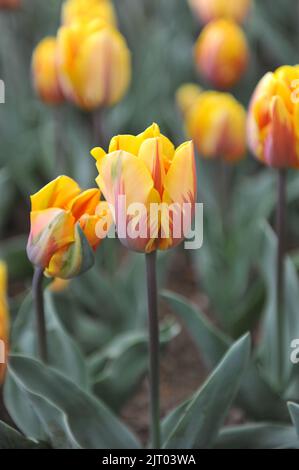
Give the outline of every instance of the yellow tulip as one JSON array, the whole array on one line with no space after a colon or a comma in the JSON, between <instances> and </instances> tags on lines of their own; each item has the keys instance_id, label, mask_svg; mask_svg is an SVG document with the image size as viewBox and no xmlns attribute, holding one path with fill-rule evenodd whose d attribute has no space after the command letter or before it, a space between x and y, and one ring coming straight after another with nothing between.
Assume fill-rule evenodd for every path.
<instances>
[{"instance_id":1,"label":"yellow tulip","mask_svg":"<svg viewBox=\"0 0 299 470\"><path fill-rule=\"evenodd\" d=\"M101 241L96 232L96 227L98 222L105 224L108 232L111 221L111 215L107 203L100 201L100 192L97 188L83 191L74 180L65 176L60 176L51 182L31 197L31 230L27 246L27 254L33 265L44 268L46 276L68 279L78 275L91 267L94 260L93 253Z\"/></svg>"},{"instance_id":2,"label":"yellow tulip","mask_svg":"<svg viewBox=\"0 0 299 470\"><path fill-rule=\"evenodd\" d=\"M118 25L117 24L116 16L113 4L110 0L66 0L62 7L62 25L69 25L75 22L88 22L95 19L103 20L105 22L114 26Z\"/></svg>"},{"instance_id":3,"label":"yellow tulip","mask_svg":"<svg viewBox=\"0 0 299 470\"><path fill-rule=\"evenodd\" d=\"M180 226L186 205L190 210L190 220L194 212L196 197L196 175L193 146L192 142L186 142L176 149L169 139L162 135L158 126L154 124L138 136L128 135L115 136L110 143L108 154L101 148L94 148L91 153L97 161L97 167L99 174L96 181L107 201L113 209L115 222L119 238L125 246L135 251L149 253L157 249L167 249L175 246L185 239ZM126 201L120 201L124 197Z\"/></svg>"},{"instance_id":4,"label":"yellow tulip","mask_svg":"<svg viewBox=\"0 0 299 470\"><path fill-rule=\"evenodd\" d=\"M202 76L216 87L222 89L226 89L234 85L242 76L246 69L249 59L249 51L246 38L240 27L235 23L229 20L221 19L212 22L205 26L198 39L195 46L195 60L198 70Z\"/></svg>"},{"instance_id":5,"label":"yellow tulip","mask_svg":"<svg viewBox=\"0 0 299 470\"><path fill-rule=\"evenodd\" d=\"M129 86L131 75L131 58L126 42L122 35L116 30L99 21L94 21L89 23L76 23L69 26L63 26L58 33L58 64L60 81L64 94L77 105L87 110L92 110L99 107L115 105L123 97Z\"/></svg>"},{"instance_id":6,"label":"yellow tulip","mask_svg":"<svg viewBox=\"0 0 299 470\"><path fill-rule=\"evenodd\" d=\"M251 5L251 0L189 0L190 5L194 12L203 23L208 23L213 20L221 18L225 18L233 20L241 24L247 16L249 12Z\"/></svg>"},{"instance_id":7,"label":"yellow tulip","mask_svg":"<svg viewBox=\"0 0 299 470\"><path fill-rule=\"evenodd\" d=\"M4 262L0 261L0 386L3 382L6 368L6 359L8 354L9 342L9 315L6 294L7 296L7 270L6 266ZM2 362L4 358L4 363ZM4 357L1 356L4 354Z\"/></svg>"},{"instance_id":8,"label":"yellow tulip","mask_svg":"<svg viewBox=\"0 0 299 470\"><path fill-rule=\"evenodd\" d=\"M248 123L247 130L249 146L254 155L261 161L267 165L277 168L289 168L287 167L299 168L299 65L295 66L284 66L279 68L273 73L269 72L263 77L257 86L251 101L248 116Z\"/></svg>"},{"instance_id":9,"label":"yellow tulip","mask_svg":"<svg viewBox=\"0 0 299 470\"><path fill-rule=\"evenodd\" d=\"M226 93L212 91L202 92L200 88L190 84L181 86L177 93L177 101L185 120L186 129L188 134L193 140L198 150L200 156L207 158L222 158L226 161L232 163L244 158L246 151L246 112L242 105L231 95Z\"/></svg>"},{"instance_id":10,"label":"yellow tulip","mask_svg":"<svg viewBox=\"0 0 299 470\"><path fill-rule=\"evenodd\" d=\"M35 90L41 99L48 104L58 104L64 101L65 99L59 84L57 71L56 44L56 37L47 37L38 44L33 53L32 60L32 73Z\"/></svg>"}]
</instances>

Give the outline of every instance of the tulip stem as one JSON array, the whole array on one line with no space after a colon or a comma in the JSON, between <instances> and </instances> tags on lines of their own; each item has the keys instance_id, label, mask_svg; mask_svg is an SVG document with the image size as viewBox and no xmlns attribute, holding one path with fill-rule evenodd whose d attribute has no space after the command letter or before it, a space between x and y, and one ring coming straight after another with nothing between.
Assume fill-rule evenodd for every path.
<instances>
[{"instance_id":1,"label":"tulip stem","mask_svg":"<svg viewBox=\"0 0 299 470\"><path fill-rule=\"evenodd\" d=\"M146 255L147 280L148 298L149 339L150 371L150 396L151 418L151 434L152 446L155 450L160 448L160 412L159 373L160 364L159 355L159 333L158 310L157 288L156 267L156 252L151 253Z\"/></svg>"},{"instance_id":2,"label":"tulip stem","mask_svg":"<svg viewBox=\"0 0 299 470\"><path fill-rule=\"evenodd\" d=\"M37 327L38 343L38 347L40 359L45 363L49 362L48 361L47 341L46 332L45 317L44 306L43 283L43 268L35 268L32 285L34 303L35 307Z\"/></svg>"},{"instance_id":3,"label":"tulip stem","mask_svg":"<svg viewBox=\"0 0 299 470\"><path fill-rule=\"evenodd\" d=\"M278 196L276 220L276 228L278 240L277 253L276 280L276 303L277 325L278 356L279 363L278 366L279 378L282 379L283 371L283 323L284 301L284 279L285 271L284 273L285 249L285 234L286 212L286 178L287 174L285 169L278 169Z\"/></svg>"}]
</instances>

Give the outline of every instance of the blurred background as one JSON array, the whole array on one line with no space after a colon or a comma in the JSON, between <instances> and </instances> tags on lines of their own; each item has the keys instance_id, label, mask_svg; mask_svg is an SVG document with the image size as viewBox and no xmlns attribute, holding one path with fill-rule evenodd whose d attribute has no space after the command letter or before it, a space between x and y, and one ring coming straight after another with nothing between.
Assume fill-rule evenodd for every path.
<instances>
[{"instance_id":1,"label":"blurred background","mask_svg":"<svg viewBox=\"0 0 299 470\"><path fill-rule=\"evenodd\" d=\"M32 270L25 251L29 227L30 195L63 171L85 187L95 186L96 169L88 151L96 144L90 114L67 104L53 107L43 104L34 93L31 77L31 58L34 47L46 35L55 35L60 23L61 0L24 0L20 10L0 10L0 77L5 83L5 104L0 104L0 257L7 262L9 275L9 292L12 320L30 285ZM177 292L196 304L211 322L233 338L250 328L257 344L260 336L259 323L267 299L263 270L259 265L263 234L259 228L260 221L265 218L272 222L275 197L275 176L249 156L232 168L233 177L230 183L230 210L232 221L228 232L219 227L220 212L217 192L221 183L212 162L202 161L198 164L200 199L205 205L204 246L197 255L179 249L160 257L161 287ZM160 125L162 131L178 145L186 138L183 121L175 100L176 91L183 83L194 82L207 89L209 85L201 80L194 67L193 47L202 27L186 0L114 0L120 30L125 37L132 54L133 79L129 91L123 100L112 108L103 111L103 124L106 146L113 135L124 133L138 134L154 121ZM116 240L105 240L98 254L96 271L75 280L62 291L55 294L60 319L68 333L77 340L83 353L91 359L96 375L100 378L100 369L110 356L111 341L119 345L119 359L132 343L115 341L119 335L140 330L144 325L146 312L143 257L125 254ZM250 48L250 64L244 78L230 91L247 107L256 84L265 73L283 64L299 63L299 1L292 0L255 0L253 7L243 26ZM166 348L162 366L162 407L164 412L193 392L206 376L208 370L203 357L180 319L173 320L173 312L168 303L162 300L162 316ZM96 388L112 407L119 408L126 419L141 435L147 432L147 385L142 380L146 365L130 357L128 364L135 364L128 387L111 395L111 384L99 379ZM289 249L296 266L299 229L299 178L292 172L289 183ZM246 421L249 416L260 417L260 409L250 414L250 406L245 409L233 408L229 421L235 423ZM59 169L56 161L57 145L62 164ZM119 375L125 365L119 363L114 373ZM100 347L102 356L95 361L94 354ZM144 345L140 336L138 345Z\"/></svg>"}]
</instances>

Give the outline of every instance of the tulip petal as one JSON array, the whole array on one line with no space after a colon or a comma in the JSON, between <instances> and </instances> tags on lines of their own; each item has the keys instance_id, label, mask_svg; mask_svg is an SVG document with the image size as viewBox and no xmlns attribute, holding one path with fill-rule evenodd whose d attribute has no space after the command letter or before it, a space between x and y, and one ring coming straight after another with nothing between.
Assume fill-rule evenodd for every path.
<instances>
[{"instance_id":1,"label":"tulip petal","mask_svg":"<svg viewBox=\"0 0 299 470\"><path fill-rule=\"evenodd\" d=\"M119 135L114 137L113 137L110 143L109 148L109 153L120 150L123 150L134 155L137 155L140 147L140 141L136 136L130 135Z\"/></svg>"},{"instance_id":2,"label":"tulip petal","mask_svg":"<svg viewBox=\"0 0 299 470\"><path fill-rule=\"evenodd\" d=\"M98 246L102 240L102 239L106 237L113 222L112 214L106 201L102 201L97 206L95 215L88 215L86 214L81 217L79 221L80 226L91 247L95 250Z\"/></svg>"},{"instance_id":3,"label":"tulip petal","mask_svg":"<svg viewBox=\"0 0 299 470\"><path fill-rule=\"evenodd\" d=\"M91 152L90 152L94 159L97 161L103 158L106 154L106 152L100 147L96 147L92 149Z\"/></svg>"},{"instance_id":4,"label":"tulip petal","mask_svg":"<svg viewBox=\"0 0 299 470\"><path fill-rule=\"evenodd\" d=\"M155 188L159 193L162 198L163 190L163 185L165 177L165 173L163 157L163 151L162 142L159 137L157 138L150 138L145 140L141 145L138 156L143 161L150 172L152 176Z\"/></svg>"},{"instance_id":5,"label":"tulip petal","mask_svg":"<svg viewBox=\"0 0 299 470\"><path fill-rule=\"evenodd\" d=\"M71 200L80 194L80 188L78 184L72 179L66 176L59 176L41 189L41 190L31 196L32 211L39 211L50 208L59 208L63 209L67 207Z\"/></svg>"},{"instance_id":6,"label":"tulip petal","mask_svg":"<svg viewBox=\"0 0 299 470\"><path fill-rule=\"evenodd\" d=\"M95 188L84 191L74 198L71 202L69 209L73 215L76 221L80 218L83 214L94 215L96 208L99 203L101 194L99 189Z\"/></svg>"}]
</instances>

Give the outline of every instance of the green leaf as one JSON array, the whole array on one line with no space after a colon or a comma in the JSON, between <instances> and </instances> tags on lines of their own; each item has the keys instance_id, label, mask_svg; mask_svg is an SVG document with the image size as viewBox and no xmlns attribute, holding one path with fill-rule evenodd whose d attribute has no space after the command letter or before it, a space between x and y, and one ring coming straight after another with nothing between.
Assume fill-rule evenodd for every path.
<instances>
[{"instance_id":1,"label":"green leaf","mask_svg":"<svg viewBox=\"0 0 299 470\"><path fill-rule=\"evenodd\" d=\"M267 301L265 309L261 340L260 341L259 359L261 363L263 372L270 384L278 391L283 391L289 386L295 367L290 359L292 339L299 338L299 321L298 310L299 298L298 279L295 267L287 256L285 263L285 306L282 318L282 328L277 324L276 305L276 273L277 239L270 226L264 223L262 227L263 236L261 266L267 287ZM279 353L278 334L280 337L282 355L282 371L278 369L279 361Z\"/></svg>"},{"instance_id":2,"label":"green leaf","mask_svg":"<svg viewBox=\"0 0 299 470\"><path fill-rule=\"evenodd\" d=\"M260 423L226 428L220 433L215 445L215 449L295 449L299 448L299 442L293 427L284 425L279 425L271 423Z\"/></svg>"},{"instance_id":3,"label":"green leaf","mask_svg":"<svg viewBox=\"0 0 299 470\"><path fill-rule=\"evenodd\" d=\"M182 413L176 425L174 425L169 435L165 435L165 429L164 431L165 441L163 447L169 449L191 449L198 448L202 449L211 447L226 416L230 406L236 394L241 381L242 376L249 360L250 348L250 336L246 335L231 346L224 358L205 383L189 402L186 407L181 408ZM169 420L167 426L169 426Z\"/></svg>"},{"instance_id":4,"label":"green leaf","mask_svg":"<svg viewBox=\"0 0 299 470\"><path fill-rule=\"evenodd\" d=\"M138 331L116 336L105 349L93 355L90 359L89 364L90 372L93 377L94 384L93 389L96 395L100 397L109 407L116 411L118 411L132 394L146 372L148 368L148 334L145 332L136 332ZM173 323L167 323L161 328L160 335L161 347L177 335L180 330L179 325Z\"/></svg>"},{"instance_id":5,"label":"green leaf","mask_svg":"<svg viewBox=\"0 0 299 470\"><path fill-rule=\"evenodd\" d=\"M87 370L83 356L72 338L67 334L62 325L55 309L51 293L45 290L45 310L47 334L47 340L49 352L49 363L65 374L82 387L88 387L88 383ZM22 305L13 326L11 347L12 351L34 357L38 357L37 342L37 336L35 324L35 315L31 292L25 300Z\"/></svg>"},{"instance_id":6,"label":"green leaf","mask_svg":"<svg viewBox=\"0 0 299 470\"><path fill-rule=\"evenodd\" d=\"M33 440L28 439L21 434L17 431L9 426L5 422L0 421L0 450L9 449L20 449L47 448L47 446L33 441Z\"/></svg>"},{"instance_id":7,"label":"green leaf","mask_svg":"<svg viewBox=\"0 0 299 470\"><path fill-rule=\"evenodd\" d=\"M89 449L113 449L118 448L128 449L141 447L133 435L109 410L104 404L69 380L59 372L49 367L47 367L32 358L15 355L11 355L9 363L9 369L18 383L30 393L41 397L63 412L68 431L73 440L79 447Z\"/></svg>"},{"instance_id":8,"label":"green leaf","mask_svg":"<svg viewBox=\"0 0 299 470\"><path fill-rule=\"evenodd\" d=\"M297 435L299 439L299 405L291 402L288 403L288 408L293 422L296 429ZM299 441L298 444L299 446Z\"/></svg>"}]
</instances>

